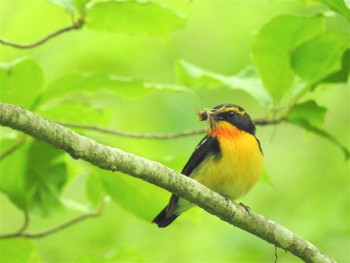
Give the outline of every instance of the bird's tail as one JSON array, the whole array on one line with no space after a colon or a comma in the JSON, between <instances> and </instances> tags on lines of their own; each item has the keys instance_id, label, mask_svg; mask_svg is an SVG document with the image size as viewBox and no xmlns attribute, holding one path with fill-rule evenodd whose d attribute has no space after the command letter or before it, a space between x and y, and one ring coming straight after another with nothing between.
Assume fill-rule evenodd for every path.
<instances>
[{"instance_id":1,"label":"bird's tail","mask_svg":"<svg viewBox=\"0 0 350 263\"><path fill-rule=\"evenodd\" d=\"M158 227L163 228L167 226L173 222L179 215L179 214L172 212L174 213L169 213L169 210L167 205L153 220L152 222L158 225Z\"/></svg>"}]
</instances>

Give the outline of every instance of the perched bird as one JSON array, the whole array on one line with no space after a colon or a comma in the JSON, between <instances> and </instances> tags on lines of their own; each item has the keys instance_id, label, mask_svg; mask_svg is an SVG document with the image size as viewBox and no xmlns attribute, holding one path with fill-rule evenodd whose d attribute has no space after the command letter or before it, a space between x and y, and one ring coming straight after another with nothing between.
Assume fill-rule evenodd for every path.
<instances>
[{"instance_id":1,"label":"perched bird","mask_svg":"<svg viewBox=\"0 0 350 263\"><path fill-rule=\"evenodd\" d=\"M223 195L233 201L239 198L248 192L252 188L259 178L263 167L263 154L259 140L255 136L255 127L250 117L243 108L233 104L220 104L212 109L199 111L199 121L207 121L207 134L199 143L183 169L182 174L191 177L209 188ZM193 206L190 202L173 194L168 204L152 221L160 227L166 227L171 223L181 214Z\"/></svg>"}]
</instances>

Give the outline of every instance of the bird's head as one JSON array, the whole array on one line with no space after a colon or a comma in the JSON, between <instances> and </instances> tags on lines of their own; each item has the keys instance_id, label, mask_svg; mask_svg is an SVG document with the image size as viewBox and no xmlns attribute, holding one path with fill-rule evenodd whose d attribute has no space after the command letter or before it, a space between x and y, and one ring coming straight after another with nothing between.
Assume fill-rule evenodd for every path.
<instances>
[{"instance_id":1,"label":"bird's head","mask_svg":"<svg viewBox=\"0 0 350 263\"><path fill-rule=\"evenodd\" d=\"M249 133L253 135L255 134L255 127L250 117L243 108L237 105L233 104L221 104L211 109L200 110L198 113L199 117L199 121L207 121L207 128L209 134L214 132L220 129L238 129L238 131L244 131Z\"/></svg>"}]
</instances>

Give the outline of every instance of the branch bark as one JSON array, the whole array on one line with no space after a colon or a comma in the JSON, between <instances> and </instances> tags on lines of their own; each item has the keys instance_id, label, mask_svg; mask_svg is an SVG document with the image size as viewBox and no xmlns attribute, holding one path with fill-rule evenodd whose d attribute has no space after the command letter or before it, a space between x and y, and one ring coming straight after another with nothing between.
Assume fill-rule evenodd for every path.
<instances>
[{"instance_id":1,"label":"branch bark","mask_svg":"<svg viewBox=\"0 0 350 263\"><path fill-rule=\"evenodd\" d=\"M23 132L35 138L46 142L69 153L72 157L76 159L80 158L103 169L122 172L141 179L161 187L180 196L201 207L210 213L231 224L253 234L274 245L290 252L301 259L307 262L336 262L334 260L323 253L315 246L289 230L262 216L251 212L248 213L243 207L227 200L219 194L214 192L192 179L174 171L158 163L115 148L103 145L89 138L80 135L62 126L44 119L39 116L20 107L5 103L0 103L0 125L9 127Z\"/></svg>"}]
</instances>

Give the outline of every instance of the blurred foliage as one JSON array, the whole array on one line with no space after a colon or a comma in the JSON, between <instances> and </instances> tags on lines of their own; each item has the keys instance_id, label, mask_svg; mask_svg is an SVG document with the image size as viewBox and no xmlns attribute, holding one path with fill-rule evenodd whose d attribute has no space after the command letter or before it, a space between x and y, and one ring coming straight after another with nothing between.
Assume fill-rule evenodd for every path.
<instances>
[{"instance_id":1,"label":"blurred foliage","mask_svg":"<svg viewBox=\"0 0 350 263\"><path fill-rule=\"evenodd\" d=\"M258 136L265 152L265 177L243 201L255 211L282 224L304 237L340 262L350 261L349 186L349 164L343 160L349 158L349 128L350 9L343 0L257 1L138 1L38 0L34 2L2 0L0 4L0 38L20 43L32 43L81 19L84 23L82 29L64 33L33 49L18 49L4 45L0 46L1 65L0 70L0 100L22 106L54 121L93 124L124 131L144 133L167 133L202 128L196 121L195 110L226 102L236 103L244 107L253 118L280 119L285 121L277 126L258 127ZM21 212L28 212L31 218L29 231L41 231L68 220L78 214L95 209L106 194L112 201L99 218L81 222L71 228L34 241L19 239L0 239L0 262L118 262L122 261L195 262L201 261L270 262L274 260L274 248L258 239L234 228L195 208L183 215L167 229L159 230L149 222L167 202L169 194L154 186L125 175L102 171L83 162L77 161L52 147L5 128L1 128L1 154L19 143L25 144L0 161L1 233L16 231L21 225ZM160 162L179 171L201 137L196 136L165 140L140 139L112 136L100 132L79 129L78 131L101 142ZM299 262L297 258L279 251L279 262Z\"/></svg>"}]
</instances>

